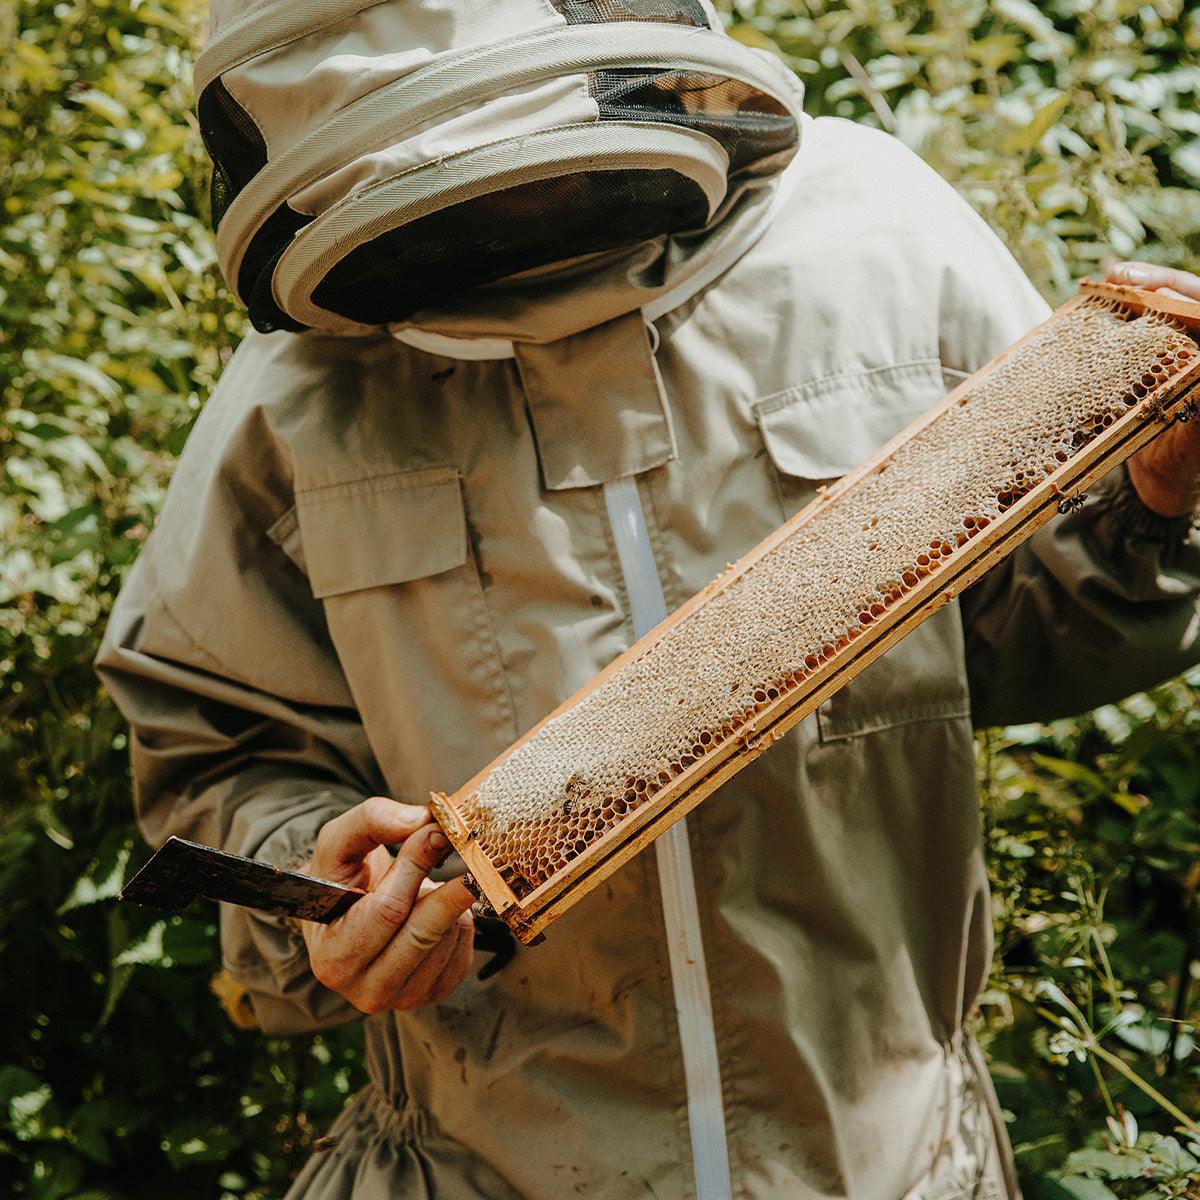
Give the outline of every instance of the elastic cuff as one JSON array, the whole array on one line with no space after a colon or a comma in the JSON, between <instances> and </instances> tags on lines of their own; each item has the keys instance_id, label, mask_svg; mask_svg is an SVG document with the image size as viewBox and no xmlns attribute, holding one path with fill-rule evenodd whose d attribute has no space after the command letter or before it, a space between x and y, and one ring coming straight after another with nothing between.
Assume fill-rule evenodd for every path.
<instances>
[{"instance_id":1,"label":"elastic cuff","mask_svg":"<svg viewBox=\"0 0 1200 1200\"><path fill-rule=\"evenodd\" d=\"M1100 485L1104 490L1104 514L1116 522L1123 537L1129 541L1169 547L1182 545L1200 520L1200 515L1195 513L1178 517L1167 517L1156 512L1143 502L1131 480L1126 463L1112 473Z\"/></svg>"}]
</instances>

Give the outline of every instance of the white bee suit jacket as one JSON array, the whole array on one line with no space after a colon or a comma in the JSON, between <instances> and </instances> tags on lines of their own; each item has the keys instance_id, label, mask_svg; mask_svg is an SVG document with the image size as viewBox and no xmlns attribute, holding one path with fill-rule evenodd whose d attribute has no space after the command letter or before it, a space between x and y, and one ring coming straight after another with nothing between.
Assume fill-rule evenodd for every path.
<instances>
[{"instance_id":1,"label":"white bee suit jacket","mask_svg":"<svg viewBox=\"0 0 1200 1200\"><path fill-rule=\"evenodd\" d=\"M680 229L462 288L407 314L352 309L354 287L324 297L344 307L315 327L278 289L264 323L287 326L246 338L195 426L154 529L117 603L98 666L131 726L138 813L151 842L175 833L279 864L303 861L324 821L373 793L413 803L455 789L629 645L656 601L671 610L1038 320L1047 309L991 233L952 190L892 138L838 120L805 122L799 140L707 208L708 232ZM991 960L990 908L980 846L971 724L1032 720L1091 707L1176 672L1200 658L1193 619L1200 569L1197 535L1142 508L1122 471L1101 483L1081 511L1054 520L961 599L924 624L687 817L684 868L643 852L486 982L470 976L444 1004L365 1020L369 1079L289 1193L294 1200L560 1197L923 1200L1017 1195L991 1084L964 1027ZM221 927L227 967L246 986L263 1029L280 1033L321 1028L357 1015L311 977L303 942L283 922L227 907ZM556 5L530 3L549 32L587 30ZM705 971L672 960L679 938L695 936ZM287 113L266 138L286 141L312 114ZM481 43L514 30L486 28L494 7L475 5ZM304 203L318 209L342 184L328 176ZM404 4L398 11L460 15L454 4ZM695 1138L698 1119L722 1133L716 1150Z\"/></svg>"}]
</instances>

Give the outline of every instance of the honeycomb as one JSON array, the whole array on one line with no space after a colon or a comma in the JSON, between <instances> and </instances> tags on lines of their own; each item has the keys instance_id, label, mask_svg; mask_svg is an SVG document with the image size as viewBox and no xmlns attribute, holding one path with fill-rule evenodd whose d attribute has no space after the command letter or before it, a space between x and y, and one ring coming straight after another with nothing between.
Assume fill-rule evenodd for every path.
<instances>
[{"instance_id":1,"label":"honeycomb","mask_svg":"<svg viewBox=\"0 0 1200 1200\"><path fill-rule=\"evenodd\" d=\"M1158 313L1136 314L1099 297L1090 297L1037 331L866 477L820 506L774 548L744 567L734 566L705 601L541 729L488 773L473 793L455 799L461 818L518 899L545 882L681 774L729 741L773 700L805 690L806 679L846 650L911 590L1122 415L1179 374L1200 351L1186 330Z\"/></svg>"}]
</instances>

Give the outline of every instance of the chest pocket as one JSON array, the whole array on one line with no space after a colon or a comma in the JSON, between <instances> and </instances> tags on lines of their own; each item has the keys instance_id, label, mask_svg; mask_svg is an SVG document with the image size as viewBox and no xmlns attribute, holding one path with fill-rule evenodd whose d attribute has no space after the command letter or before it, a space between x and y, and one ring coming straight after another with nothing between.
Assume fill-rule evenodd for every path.
<instances>
[{"instance_id":1,"label":"chest pocket","mask_svg":"<svg viewBox=\"0 0 1200 1200\"><path fill-rule=\"evenodd\" d=\"M330 634L381 768L395 798L424 804L430 791L456 788L516 737L515 718L479 568L472 550L461 478L453 466L401 471L330 486L297 490L295 509L280 518L268 535L307 574L313 596L322 601Z\"/></svg>"},{"instance_id":2,"label":"chest pocket","mask_svg":"<svg viewBox=\"0 0 1200 1200\"><path fill-rule=\"evenodd\" d=\"M828 484L855 468L943 396L955 380L944 377L940 363L935 358L820 379L759 400L752 409L776 477L782 515L789 518L815 497L817 487ZM819 737L824 741L842 740L914 722L966 717L970 712L958 602L944 607L819 707L817 714Z\"/></svg>"}]
</instances>

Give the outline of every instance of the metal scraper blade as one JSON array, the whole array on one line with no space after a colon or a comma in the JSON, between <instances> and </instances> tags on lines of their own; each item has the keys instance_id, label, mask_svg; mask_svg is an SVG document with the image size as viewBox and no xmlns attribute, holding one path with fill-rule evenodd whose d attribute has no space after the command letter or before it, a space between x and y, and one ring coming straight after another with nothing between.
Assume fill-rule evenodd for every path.
<instances>
[{"instance_id":1,"label":"metal scraper blade","mask_svg":"<svg viewBox=\"0 0 1200 1200\"><path fill-rule=\"evenodd\" d=\"M273 914L327 924L346 912L365 892L293 871L289 871L173 836L160 848L123 889L118 899L170 910L182 909L198 898L231 903ZM510 963L517 950L517 943L502 921L475 914L474 948L494 956L480 970L479 979L486 979Z\"/></svg>"},{"instance_id":2,"label":"metal scraper blade","mask_svg":"<svg viewBox=\"0 0 1200 1200\"><path fill-rule=\"evenodd\" d=\"M334 920L366 893L362 891L273 866L172 836L148 861L121 892L120 899L169 910L181 909L198 898L227 902L277 915L324 923Z\"/></svg>"}]
</instances>

